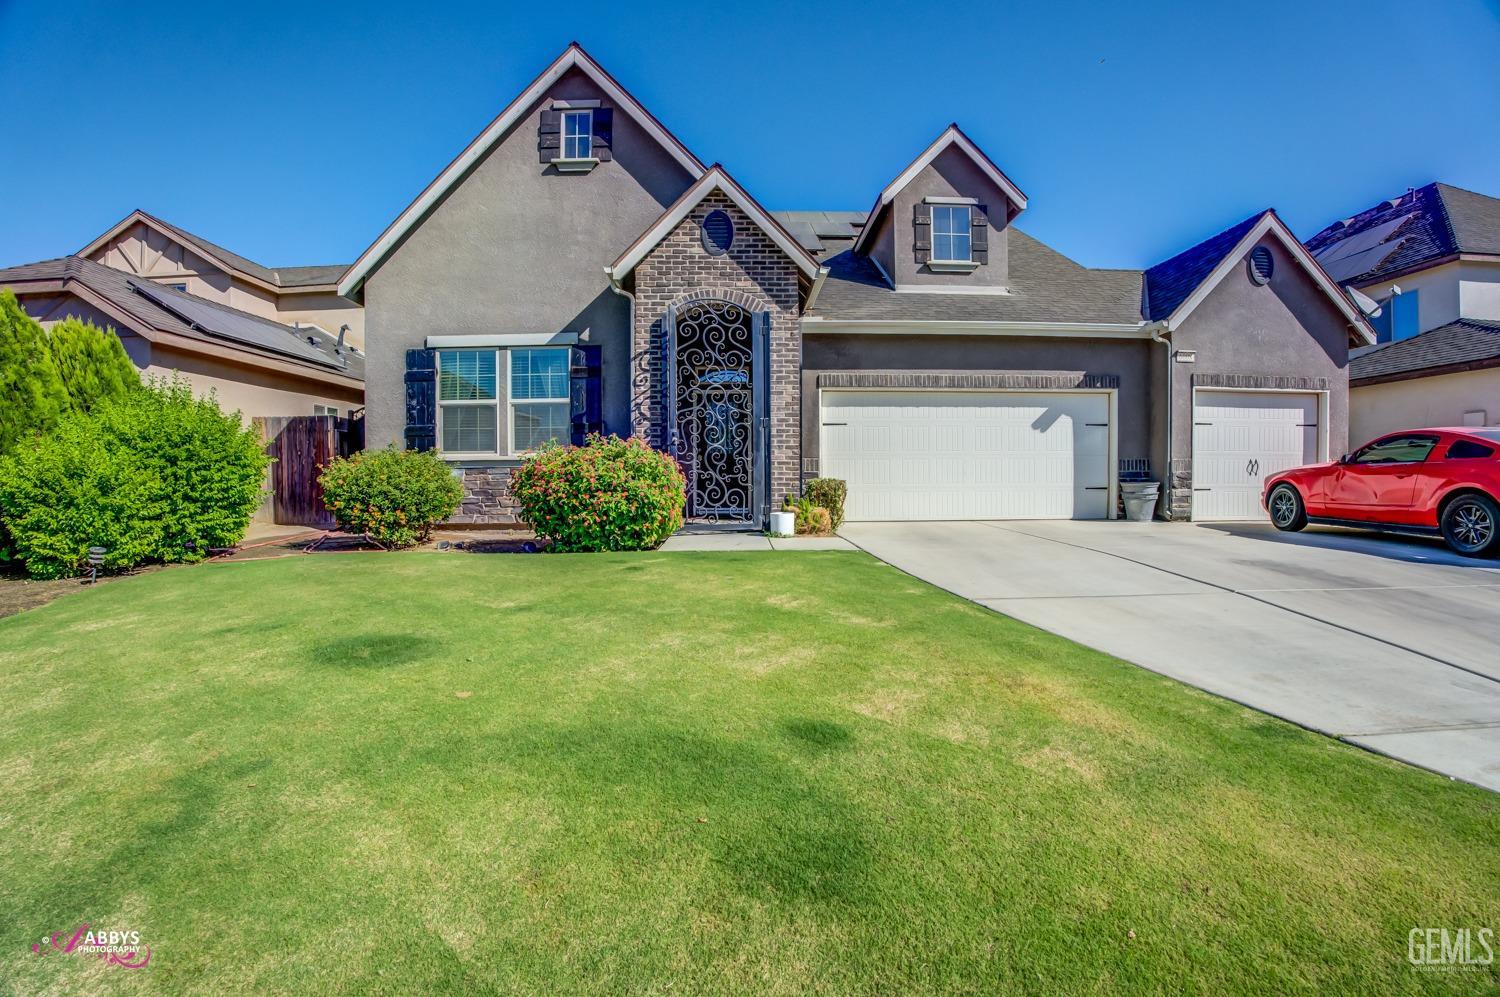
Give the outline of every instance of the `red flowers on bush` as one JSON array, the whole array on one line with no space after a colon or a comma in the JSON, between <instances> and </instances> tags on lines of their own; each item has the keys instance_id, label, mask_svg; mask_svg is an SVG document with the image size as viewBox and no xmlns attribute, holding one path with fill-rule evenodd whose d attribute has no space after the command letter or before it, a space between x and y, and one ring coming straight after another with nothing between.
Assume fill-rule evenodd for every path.
<instances>
[{"instance_id":1,"label":"red flowers on bush","mask_svg":"<svg viewBox=\"0 0 1500 997\"><path fill-rule=\"evenodd\" d=\"M674 458L653 449L640 439L592 435L583 447L549 445L512 472L509 486L518 506L520 517L542 538L550 541L550 550L569 552L655 549L682 526L686 481Z\"/></svg>"}]
</instances>

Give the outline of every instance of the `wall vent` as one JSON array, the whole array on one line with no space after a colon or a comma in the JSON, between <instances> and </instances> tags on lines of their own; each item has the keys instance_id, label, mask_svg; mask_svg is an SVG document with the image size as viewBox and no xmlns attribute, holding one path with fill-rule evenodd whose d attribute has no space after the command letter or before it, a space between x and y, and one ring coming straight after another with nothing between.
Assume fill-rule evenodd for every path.
<instances>
[{"instance_id":1,"label":"wall vent","mask_svg":"<svg viewBox=\"0 0 1500 997\"><path fill-rule=\"evenodd\" d=\"M1249 274L1252 281L1258 285L1265 285L1269 283L1274 270L1274 259L1270 250L1264 246L1256 246L1249 255Z\"/></svg>"}]
</instances>

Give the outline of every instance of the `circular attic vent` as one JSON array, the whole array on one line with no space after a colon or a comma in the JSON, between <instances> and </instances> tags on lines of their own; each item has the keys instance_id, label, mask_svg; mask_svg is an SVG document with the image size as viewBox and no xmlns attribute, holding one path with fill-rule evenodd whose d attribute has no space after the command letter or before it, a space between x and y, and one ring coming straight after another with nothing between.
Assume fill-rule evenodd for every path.
<instances>
[{"instance_id":1,"label":"circular attic vent","mask_svg":"<svg viewBox=\"0 0 1500 997\"><path fill-rule=\"evenodd\" d=\"M1274 259L1270 250L1264 246L1256 246L1250 254L1248 263L1250 279L1257 285L1265 285L1269 283L1274 270Z\"/></svg>"},{"instance_id":2,"label":"circular attic vent","mask_svg":"<svg viewBox=\"0 0 1500 997\"><path fill-rule=\"evenodd\" d=\"M715 209L706 215L702 223L702 239L705 250L711 255L716 256L725 254L733 244L734 228L732 220L723 210Z\"/></svg>"}]
</instances>

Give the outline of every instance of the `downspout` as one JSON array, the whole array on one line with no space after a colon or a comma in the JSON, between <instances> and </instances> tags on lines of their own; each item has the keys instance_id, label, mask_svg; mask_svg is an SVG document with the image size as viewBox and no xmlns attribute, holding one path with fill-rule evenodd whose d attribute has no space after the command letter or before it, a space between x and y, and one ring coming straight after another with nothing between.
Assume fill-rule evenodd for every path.
<instances>
[{"instance_id":1,"label":"downspout","mask_svg":"<svg viewBox=\"0 0 1500 997\"><path fill-rule=\"evenodd\" d=\"M1164 335L1170 331L1165 320L1153 323L1146 327L1153 342L1163 345L1166 365L1166 404L1165 437L1166 449L1161 491L1167 518L1171 517L1171 489L1173 444L1173 411L1175 407L1174 376L1174 362L1171 343Z\"/></svg>"},{"instance_id":2,"label":"downspout","mask_svg":"<svg viewBox=\"0 0 1500 997\"><path fill-rule=\"evenodd\" d=\"M636 300L634 295L630 292L625 290L616 277L612 267L606 266L604 271L609 281L609 288L615 293L627 299L629 306L627 355L634 355L634 345ZM635 408L633 398L627 408L632 414L632 421ZM634 435L636 427L632 425L630 434Z\"/></svg>"}]
</instances>

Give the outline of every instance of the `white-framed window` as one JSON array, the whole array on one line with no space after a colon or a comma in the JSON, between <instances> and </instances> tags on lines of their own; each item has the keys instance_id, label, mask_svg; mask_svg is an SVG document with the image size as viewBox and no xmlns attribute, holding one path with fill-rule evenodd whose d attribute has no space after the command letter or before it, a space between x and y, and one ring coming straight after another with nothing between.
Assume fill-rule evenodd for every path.
<instances>
[{"instance_id":1,"label":"white-framed window","mask_svg":"<svg viewBox=\"0 0 1500 997\"><path fill-rule=\"evenodd\" d=\"M497 352L493 349L443 350L438 352L438 397L439 449L447 455L498 455L499 438L497 380Z\"/></svg>"},{"instance_id":2,"label":"white-framed window","mask_svg":"<svg viewBox=\"0 0 1500 997\"><path fill-rule=\"evenodd\" d=\"M550 440L566 441L571 437L569 347L504 348L487 347L472 349L440 349L437 354L439 450L446 456L458 458L518 456L535 450Z\"/></svg>"},{"instance_id":3,"label":"white-framed window","mask_svg":"<svg viewBox=\"0 0 1500 997\"><path fill-rule=\"evenodd\" d=\"M590 159L592 152L592 110L563 110L561 119L562 133L561 151L563 159L578 160Z\"/></svg>"},{"instance_id":4,"label":"white-framed window","mask_svg":"<svg viewBox=\"0 0 1500 997\"><path fill-rule=\"evenodd\" d=\"M966 205L933 205L931 209L932 215L932 260L943 262L968 262L972 261L970 207Z\"/></svg>"},{"instance_id":5,"label":"white-framed window","mask_svg":"<svg viewBox=\"0 0 1500 997\"><path fill-rule=\"evenodd\" d=\"M319 404L313 404L313 416L331 416L338 417L339 411L338 407Z\"/></svg>"},{"instance_id":6,"label":"white-framed window","mask_svg":"<svg viewBox=\"0 0 1500 997\"><path fill-rule=\"evenodd\" d=\"M551 440L566 441L570 436L569 367L569 350L565 348L514 348L509 350L509 395L510 453L517 454L531 452Z\"/></svg>"}]
</instances>

